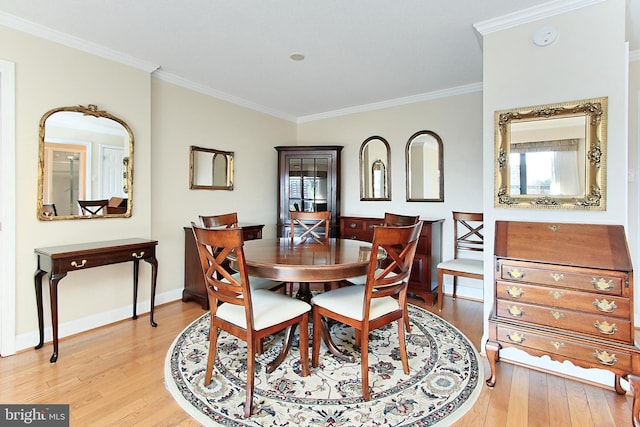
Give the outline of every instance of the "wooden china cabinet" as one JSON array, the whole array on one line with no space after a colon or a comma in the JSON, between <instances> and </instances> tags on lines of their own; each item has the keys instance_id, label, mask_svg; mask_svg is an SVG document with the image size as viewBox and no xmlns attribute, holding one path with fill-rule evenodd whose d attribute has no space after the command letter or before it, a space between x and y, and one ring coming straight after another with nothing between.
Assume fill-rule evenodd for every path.
<instances>
[{"instance_id":1,"label":"wooden china cabinet","mask_svg":"<svg viewBox=\"0 0 640 427\"><path fill-rule=\"evenodd\" d=\"M640 426L638 415L640 411L640 349L634 343L634 290L633 271L623 225L568 224L508 221L497 221L495 233L495 304L489 320L489 338L485 347L492 373L486 383L491 387L495 386L500 349L507 347L517 348L535 356L547 356L556 361L569 361L578 367L606 369L615 375L614 388L620 394L626 393L620 384L620 378L628 378L634 397L632 413L633 425Z\"/></svg>"},{"instance_id":2,"label":"wooden china cabinet","mask_svg":"<svg viewBox=\"0 0 640 427\"><path fill-rule=\"evenodd\" d=\"M340 185L341 154L342 146L277 146L278 158L278 192L277 233L279 237L287 237L290 224L289 211L295 210L311 212L324 211L331 211L331 222L330 231L331 237L338 237L338 222L340 211Z\"/></svg>"}]
</instances>

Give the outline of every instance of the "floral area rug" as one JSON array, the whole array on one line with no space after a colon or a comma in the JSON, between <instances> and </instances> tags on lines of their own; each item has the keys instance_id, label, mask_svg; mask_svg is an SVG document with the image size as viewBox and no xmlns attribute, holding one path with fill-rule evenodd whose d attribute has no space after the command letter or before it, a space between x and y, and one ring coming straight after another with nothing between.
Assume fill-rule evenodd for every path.
<instances>
[{"instance_id":1,"label":"floral area rug","mask_svg":"<svg viewBox=\"0 0 640 427\"><path fill-rule=\"evenodd\" d=\"M322 343L319 368L310 368L310 376L301 377L298 342L296 341L284 362L271 374L266 374L266 364L275 358L282 345L282 334L265 339L264 352L256 357L256 376L252 418L243 417L246 380L246 343L224 332L219 337L217 355L211 385L203 386L208 349L209 313L205 314L190 325L177 337L168 352L165 365L165 383L168 390L183 409L203 425L210 426L420 426L449 425L469 410L479 395L483 382L482 364L474 347L460 331L439 317L413 305L408 306L412 330L406 336L410 375L404 375L400 358L396 323L371 332L369 343L369 381L372 392L370 401L363 401L360 377L360 352L353 346L354 329L337 323L331 327L331 335L339 349L355 357L355 363L349 363L332 356Z\"/></svg>"}]
</instances>

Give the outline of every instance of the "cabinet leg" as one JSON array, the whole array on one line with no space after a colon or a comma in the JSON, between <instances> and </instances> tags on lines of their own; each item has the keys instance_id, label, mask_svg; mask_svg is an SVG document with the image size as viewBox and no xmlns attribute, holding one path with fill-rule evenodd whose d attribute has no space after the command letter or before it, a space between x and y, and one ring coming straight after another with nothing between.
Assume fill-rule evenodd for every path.
<instances>
[{"instance_id":1,"label":"cabinet leg","mask_svg":"<svg viewBox=\"0 0 640 427\"><path fill-rule=\"evenodd\" d=\"M635 376L630 374L628 378L631 390L633 394L632 418L632 422L634 427L640 427L640 377Z\"/></svg>"},{"instance_id":2,"label":"cabinet leg","mask_svg":"<svg viewBox=\"0 0 640 427\"><path fill-rule=\"evenodd\" d=\"M485 346L485 350L490 366L491 373L490 377L486 381L487 386L491 388L495 387L496 379L496 364L499 360L500 343L492 341L487 341Z\"/></svg>"}]
</instances>

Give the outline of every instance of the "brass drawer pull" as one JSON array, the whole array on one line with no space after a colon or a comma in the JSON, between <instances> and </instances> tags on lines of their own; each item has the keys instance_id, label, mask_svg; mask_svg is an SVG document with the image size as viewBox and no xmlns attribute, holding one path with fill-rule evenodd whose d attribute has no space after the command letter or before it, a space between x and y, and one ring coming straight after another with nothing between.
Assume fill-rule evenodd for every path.
<instances>
[{"instance_id":1,"label":"brass drawer pull","mask_svg":"<svg viewBox=\"0 0 640 427\"><path fill-rule=\"evenodd\" d=\"M72 261L70 265L76 268L81 268L86 266L87 260L85 259L83 259L79 265L76 261Z\"/></svg>"},{"instance_id":2,"label":"brass drawer pull","mask_svg":"<svg viewBox=\"0 0 640 427\"><path fill-rule=\"evenodd\" d=\"M593 304L599 311L607 313L611 313L617 308L618 308L614 301L610 302L609 302L605 299L601 300L595 299L593 303Z\"/></svg>"},{"instance_id":3,"label":"brass drawer pull","mask_svg":"<svg viewBox=\"0 0 640 427\"><path fill-rule=\"evenodd\" d=\"M566 317L565 314L558 311L551 311L550 314L557 320L559 320Z\"/></svg>"},{"instance_id":4,"label":"brass drawer pull","mask_svg":"<svg viewBox=\"0 0 640 427\"><path fill-rule=\"evenodd\" d=\"M374 229L375 225L373 224L371 224L367 227L371 230Z\"/></svg>"},{"instance_id":5,"label":"brass drawer pull","mask_svg":"<svg viewBox=\"0 0 640 427\"><path fill-rule=\"evenodd\" d=\"M511 278L516 279L523 279L525 275L524 272L521 271L517 268L516 268L509 270L507 273Z\"/></svg>"},{"instance_id":6,"label":"brass drawer pull","mask_svg":"<svg viewBox=\"0 0 640 427\"><path fill-rule=\"evenodd\" d=\"M593 278L591 282L595 289L599 291L608 291L613 290L615 287L611 279L607 281L605 278L598 278L600 279Z\"/></svg>"},{"instance_id":7,"label":"brass drawer pull","mask_svg":"<svg viewBox=\"0 0 640 427\"><path fill-rule=\"evenodd\" d=\"M607 335L613 335L618 330L616 325L614 324L610 324L606 321L601 322L597 321L594 323L594 327L600 332Z\"/></svg>"},{"instance_id":8,"label":"brass drawer pull","mask_svg":"<svg viewBox=\"0 0 640 427\"><path fill-rule=\"evenodd\" d=\"M356 228L357 224L355 223L351 223L350 222L349 227L353 229Z\"/></svg>"},{"instance_id":9,"label":"brass drawer pull","mask_svg":"<svg viewBox=\"0 0 640 427\"><path fill-rule=\"evenodd\" d=\"M509 314L514 317L521 317L525 314L525 310L514 305L515 306L509 306L508 309Z\"/></svg>"},{"instance_id":10,"label":"brass drawer pull","mask_svg":"<svg viewBox=\"0 0 640 427\"><path fill-rule=\"evenodd\" d=\"M141 259L144 255L144 251L141 251L139 255L136 252L132 253L132 255L134 258Z\"/></svg>"},{"instance_id":11,"label":"brass drawer pull","mask_svg":"<svg viewBox=\"0 0 640 427\"><path fill-rule=\"evenodd\" d=\"M552 297L557 300L563 297L564 297L565 294L563 292L559 291L550 291L549 294Z\"/></svg>"},{"instance_id":12,"label":"brass drawer pull","mask_svg":"<svg viewBox=\"0 0 640 427\"><path fill-rule=\"evenodd\" d=\"M507 335L507 338L512 342L516 343L521 344L525 341L525 337L517 332L511 332L513 333Z\"/></svg>"},{"instance_id":13,"label":"brass drawer pull","mask_svg":"<svg viewBox=\"0 0 640 427\"><path fill-rule=\"evenodd\" d=\"M613 366L618 361L615 355L616 354L610 354L606 351L598 352L596 349L593 354L593 355L599 363L608 366Z\"/></svg>"},{"instance_id":14,"label":"brass drawer pull","mask_svg":"<svg viewBox=\"0 0 640 427\"><path fill-rule=\"evenodd\" d=\"M550 273L551 278L555 279L553 280L557 282L558 282L563 279L564 279L564 275L560 273Z\"/></svg>"},{"instance_id":15,"label":"brass drawer pull","mask_svg":"<svg viewBox=\"0 0 640 427\"><path fill-rule=\"evenodd\" d=\"M555 341L551 341L550 343L555 350L559 350L559 349L564 347L564 343Z\"/></svg>"},{"instance_id":16,"label":"brass drawer pull","mask_svg":"<svg viewBox=\"0 0 640 427\"><path fill-rule=\"evenodd\" d=\"M514 286L512 287L508 287L505 289L508 295L513 298L517 299L521 298L524 294L524 292L521 288L517 288Z\"/></svg>"}]
</instances>

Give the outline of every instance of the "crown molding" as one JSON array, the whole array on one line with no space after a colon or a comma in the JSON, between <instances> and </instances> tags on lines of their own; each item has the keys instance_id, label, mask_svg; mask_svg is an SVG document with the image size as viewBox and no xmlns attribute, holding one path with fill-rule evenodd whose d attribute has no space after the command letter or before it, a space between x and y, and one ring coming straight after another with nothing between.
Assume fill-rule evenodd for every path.
<instances>
[{"instance_id":1,"label":"crown molding","mask_svg":"<svg viewBox=\"0 0 640 427\"><path fill-rule=\"evenodd\" d=\"M20 18L0 11L0 25L8 27L20 31L54 42L73 48L107 59L133 67L146 72L151 73L160 67L156 64L133 57L105 47L52 29Z\"/></svg>"},{"instance_id":2,"label":"crown molding","mask_svg":"<svg viewBox=\"0 0 640 427\"><path fill-rule=\"evenodd\" d=\"M465 85L406 97L405 97L353 107L312 115L298 117L297 122L301 123L342 116L358 113L394 107L414 103L427 101L476 92L481 92L483 88L482 82Z\"/></svg>"},{"instance_id":3,"label":"crown molding","mask_svg":"<svg viewBox=\"0 0 640 427\"><path fill-rule=\"evenodd\" d=\"M220 99L243 107L272 116L293 122L297 121L295 117L273 109L263 106L233 95L213 89L212 88L186 79L160 69L152 73L152 78L156 78L159 80L174 84L193 91Z\"/></svg>"},{"instance_id":4,"label":"crown molding","mask_svg":"<svg viewBox=\"0 0 640 427\"><path fill-rule=\"evenodd\" d=\"M473 26L479 34L483 36L498 31L518 26L527 23L554 16L605 1L606 0L556 0L516 12L476 23Z\"/></svg>"}]
</instances>

